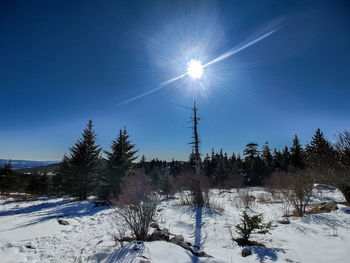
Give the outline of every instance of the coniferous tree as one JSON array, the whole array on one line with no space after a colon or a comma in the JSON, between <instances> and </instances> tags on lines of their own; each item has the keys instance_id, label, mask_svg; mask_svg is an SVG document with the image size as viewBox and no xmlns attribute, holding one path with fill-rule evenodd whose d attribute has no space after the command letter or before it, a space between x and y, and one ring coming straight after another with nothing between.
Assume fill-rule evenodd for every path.
<instances>
[{"instance_id":1,"label":"coniferous tree","mask_svg":"<svg viewBox=\"0 0 350 263\"><path fill-rule=\"evenodd\" d=\"M65 153L64 156L55 175L53 177L53 188L55 193L61 193L70 194L74 195L74 189L76 189L76 186L74 185L75 181L72 173L72 169L71 162L69 158Z\"/></svg>"},{"instance_id":2,"label":"coniferous tree","mask_svg":"<svg viewBox=\"0 0 350 263\"><path fill-rule=\"evenodd\" d=\"M285 146L282 153L281 168L283 170L287 172L288 172L288 170L290 163L290 154L289 150L287 146Z\"/></svg>"},{"instance_id":3,"label":"coniferous tree","mask_svg":"<svg viewBox=\"0 0 350 263\"><path fill-rule=\"evenodd\" d=\"M217 156L217 163L216 168L214 172L215 184L222 184L227 178L228 180L229 172L227 157L227 154L225 158L225 156L222 151L222 148Z\"/></svg>"},{"instance_id":4,"label":"coniferous tree","mask_svg":"<svg viewBox=\"0 0 350 263\"><path fill-rule=\"evenodd\" d=\"M258 144L253 142L248 144L247 144L245 149L244 150L244 154L246 159L248 159L252 160L257 157L258 157L259 153L258 149L256 148L258 148Z\"/></svg>"},{"instance_id":5,"label":"coniferous tree","mask_svg":"<svg viewBox=\"0 0 350 263\"><path fill-rule=\"evenodd\" d=\"M140 160L138 167L139 167L144 170L145 173L146 167L146 158L144 154L143 154Z\"/></svg>"},{"instance_id":6,"label":"coniferous tree","mask_svg":"<svg viewBox=\"0 0 350 263\"><path fill-rule=\"evenodd\" d=\"M280 150L277 150L275 147L273 154L273 166L275 170L280 171L282 170L282 154Z\"/></svg>"},{"instance_id":7,"label":"coniferous tree","mask_svg":"<svg viewBox=\"0 0 350 263\"><path fill-rule=\"evenodd\" d=\"M170 171L169 171L171 176L174 178L178 176L181 172L182 169L181 164L179 161L175 161L174 158L173 158L170 164Z\"/></svg>"},{"instance_id":8,"label":"coniferous tree","mask_svg":"<svg viewBox=\"0 0 350 263\"><path fill-rule=\"evenodd\" d=\"M263 181L264 168L264 164L262 159L261 159L259 155L258 144L256 143L248 143L244 151L245 159L244 158L246 177L245 176L246 182L246 184L251 185L261 185Z\"/></svg>"},{"instance_id":9,"label":"coniferous tree","mask_svg":"<svg viewBox=\"0 0 350 263\"><path fill-rule=\"evenodd\" d=\"M102 191L100 194L102 198L108 199L110 196L118 197L121 191L120 187L123 180L127 177L133 174L133 170L134 166L133 161L137 159L136 152L137 154L137 150L134 150L135 146L131 141L126 129L125 127L124 129L119 131L119 135L117 139L112 142L111 148L111 152L106 151L107 159L107 170L105 178L104 176Z\"/></svg>"},{"instance_id":10,"label":"coniferous tree","mask_svg":"<svg viewBox=\"0 0 350 263\"><path fill-rule=\"evenodd\" d=\"M7 192L13 190L15 190L18 184L18 176L14 169L12 167L11 161L8 161L0 171L1 181L1 192Z\"/></svg>"},{"instance_id":11,"label":"coniferous tree","mask_svg":"<svg viewBox=\"0 0 350 263\"><path fill-rule=\"evenodd\" d=\"M293 140L293 144L291 148L290 149L290 164L291 168L294 172L305 169L304 154L304 152L300 143L300 141L296 134Z\"/></svg>"},{"instance_id":12,"label":"coniferous tree","mask_svg":"<svg viewBox=\"0 0 350 263\"><path fill-rule=\"evenodd\" d=\"M263 145L262 149L261 158L263 162L264 166L264 168L263 175L264 179L268 177L273 171L274 170L273 163L273 157L271 153L271 151L268 145L268 142L267 142Z\"/></svg>"},{"instance_id":13,"label":"coniferous tree","mask_svg":"<svg viewBox=\"0 0 350 263\"><path fill-rule=\"evenodd\" d=\"M174 181L172 175L171 176L170 171L166 171L164 176L161 178L160 185L160 189L162 190L163 194L167 197L173 193L174 187Z\"/></svg>"},{"instance_id":14,"label":"coniferous tree","mask_svg":"<svg viewBox=\"0 0 350 263\"><path fill-rule=\"evenodd\" d=\"M203 162L204 172L207 177L210 178L212 173L211 172L211 160L208 153L207 153L203 160Z\"/></svg>"},{"instance_id":15,"label":"coniferous tree","mask_svg":"<svg viewBox=\"0 0 350 263\"><path fill-rule=\"evenodd\" d=\"M264 164L268 167L271 167L272 165L273 158L271 152L271 151L268 145L268 142L267 142L263 145L262 150L262 156L261 154L262 160L266 163Z\"/></svg>"},{"instance_id":16,"label":"coniferous tree","mask_svg":"<svg viewBox=\"0 0 350 263\"><path fill-rule=\"evenodd\" d=\"M87 199L89 193L93 190L97 188L97 181L99 180L98 176L100 175L101 163L101 150L100 146L96 144L96 139L97 135L93 129L93 124L90 119L87 126L84 130L82 134L83 138L78 140L74 146L70 148L69 166L68 168L70 169L69 174L71 176L68 181L69 181L72 194L76 196L81 200Z\"/></svg>"},{"instance_id":17,"label":"coniferous tree","mask_svg":"<svg viewBox=\"0 0 350 263\"><path fill-rule=\"evenodd\" d=\"M350 200L350 131L344 131L337 136L337 139L335 144L335 148L337 152L337 159L338 161L336 166L335 164L335 171L330 174L329 175L326 182L334 185L339 188L339 189L343 194L348 203Z\"/></svg>"},{"instance_id":18,"label":"coniferous tree","mask_svg":"<svg viewBox=\"0 0 350 263\"><path fill-rule=\"evenodd\" d=\"M35 168L33 172L29 175L29 181L26 188L26 191L30 193L35 195L39 195L40 193L40 177L38 173L38 170Z\"/></svg>"},{"instance_id":19,"label":"coniferous tree","mask_svg":"<svg viewBox=\"0 0 350 263\"><path fill-rule=\"evenodd\" d=\"M309 166L313 169L319 172L324 171L328 169L332 166L334 162L335 152L330 142L329 142L325 139L324 135L320 130L318 127L310 143L308 144L306 148L307 160Z\"/></svg>"}]
</instances>

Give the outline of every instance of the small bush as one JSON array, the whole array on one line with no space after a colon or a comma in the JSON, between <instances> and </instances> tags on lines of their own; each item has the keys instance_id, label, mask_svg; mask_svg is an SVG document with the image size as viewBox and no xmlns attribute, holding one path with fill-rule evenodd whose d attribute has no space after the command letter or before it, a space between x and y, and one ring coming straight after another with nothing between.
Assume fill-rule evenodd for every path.
<instances>
[{"instance_id":1,"label":"small bush","mask_svg":"<svg viewBox=\"0 0 350 263\"><path fill-rule=\"evenodd\" d=\"M256 198L252 195L251 191L247 188L243 188L245 189L237 189L238 197L238 207L246 208L250 208L255 204L255 200Z\"/></svg>"},{"instance_id":2,"label":"small bush","mask_svg":"<svg viewBox=\"0 0 350 263\"><path fill-rule=\"evenodd\" d=\"M241 224L238 224L234 227L236 228L236 232L241 236L244 241L248 241L252 233L265 234L269 233L269 229L271 228L272 224L272 222L264 223L262 223L262 218L263 220L262 214L250 216L244 211L242 215L241 222Z\"/></svg>"},{"instance_id":3,"label":"small bush","mask_svg":"<svg viewBox=\"0 0 350 263\"><path fill-rule=\"evenodd\" d=\"M296 215L302 217L305 212L307 207L309 204L312 194L313 188L312 171L300 171L295 173L284 173L276 174L272 175L273 180L271 180L272 186L280 192L286 201L290 203L294 207Z\"/></svg>"},{"instance_id":4,"label":"small bush","mask_svg":"<svg viewBox=\"0 0 350 263\"><path fill-rule=\"evenodd\" d=\"M178 177L177 182L177 188L180 190L188 190L190 194L184 197L183 203L198 207L210 207L210 195L209 190L210 186L208 178L201 175L199 176L193 173L189 172Z\"/></svg>"},{"instance_id":5,"label":"small bush","mask_svg":"<svg viewBox=\"0 0 350 263\"><path fill-rule=\"evenodd\" d=\"M173 194L174 194L174 182L173 178L168 171L162 178L160 182L160 189L162 192L166 197L167 198Z\"/></svg>"},{"instance_id":6,"label":"small bush","mask_svg":"<svg viewBox=\"0 0 350 263\"><path fill-rule=\"evenodd\" d=\"M115 198L111 200L111 203L119 208L116 210L118 215L121 219L124 224L128 227L132 234L135 239L144 241L147 240L147 235L149 230L149 226L151 222L155 220L156 209L157 205L157 199L154 194L152 196L153 189L152 185L148 178L143 174L138 174L138 175L130 177L124 183L122 188L123 190L121 194L118 199Z\"/></svg>"}]
</instances>

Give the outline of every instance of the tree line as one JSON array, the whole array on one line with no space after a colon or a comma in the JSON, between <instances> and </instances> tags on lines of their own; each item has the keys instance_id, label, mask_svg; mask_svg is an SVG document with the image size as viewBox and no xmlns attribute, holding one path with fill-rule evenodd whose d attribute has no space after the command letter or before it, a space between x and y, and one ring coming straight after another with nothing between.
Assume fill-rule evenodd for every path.
<instances>
[{"instance_id":1,"label":"tree line","mask_svg":"<svg viewBox=\"0 0 350 263\"><path fill-rule=\"evenodd\" d=\"M187 161L181 161L173 160L169 162L154 159L148 162L144 155L136 162L138 152L131 140L126 128L120 130L117 137L112 141L109 151L102 149L97 143L97 136L91 120L83 131L81 138L69 149L69 154L64 156L56 173L50 176L45 173L34 172L30 175L17 174L11 167L10 163L0 169L0 192L19 191L40 195L45 194L68 194L82 200L86 199L90 195L95 195L102 199L107 200L120 194L123 181L136 173L142 173L146 175L155 187L167 194L171 193L176 187L178 182L186 179L186 175L195 173L195 153L191 153ZM315 182L333 185L340 189L348 201L350 201L350 132L346 131L339 133L333 143L326 139L322 131L318 128L310 141L303 148L296 134L290 148L286 146L281 150L270 148L267 141L260 149L258 143L252 142L247 144L242 156L238 154L229 155L221 150L217 152L213 149L210 154L201 157L201 174L208 179L211 187L265 186L272 179L271 175L279 173L286 173L293 174L302 172L313 176Z\"/></svg>"}]
</instances>

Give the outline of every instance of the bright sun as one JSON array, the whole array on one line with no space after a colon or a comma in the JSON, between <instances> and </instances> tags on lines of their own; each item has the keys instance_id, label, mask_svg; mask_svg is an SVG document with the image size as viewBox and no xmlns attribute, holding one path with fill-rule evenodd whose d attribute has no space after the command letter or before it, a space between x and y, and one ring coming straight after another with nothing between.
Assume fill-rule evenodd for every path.
<instances>
[{"instance_id":1,"label":"bright sun","mask_svg":"<svg viewBox=\"0 0 350 263\"><path fill-rule=\"evenodd\" d=\"M187 70L187 74L194 79L200 79L203 73L203 67L200 61L193 59L192 58L188 64Z\"/></svg>"}]
</instances>

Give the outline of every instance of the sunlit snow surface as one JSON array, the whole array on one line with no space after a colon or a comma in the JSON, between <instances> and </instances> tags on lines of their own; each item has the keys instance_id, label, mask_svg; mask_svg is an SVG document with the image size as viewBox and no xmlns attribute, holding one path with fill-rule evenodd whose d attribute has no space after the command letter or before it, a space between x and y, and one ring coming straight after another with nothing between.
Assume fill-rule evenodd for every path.
<instances>
[{"instance_id":1,"label":"sunlit snow surface","mask_svg":"<svg viewBox=\"0 0 350 263\"><path fill-rule=\"evenodd\" d=\"M14 202L8 199L0 200L0 262L139 262L143 260L154 262L261 262L348 262L350 254L348 247L350 243L350 208L338 204L340 210L330 213L310 215L301 218L293 218L290 225L282 225L275 222L281 218L283 209L281 204L264 204L256 201L251 209L250 213L263 213L265 221L273 220L275 226L268 235L253 235L252 239L265 244L266 248L253 247L253 255L243 258L241 254L242 248L232 242L228 227L232 227L239 222L240 205L237 198L237 191L233 189L229 191L213 190L213 198L215 203L225 209L222 213L205 209L201 211L185 206L177 206L178 200L169 200L161 202L158 208L158 221L161 227L166 227L174 234L182 234L186 240L199 244L203 250L214 258L197 258L187 251L173 244L159 241L140 244L132 243L127 245L122 249L116 248L108 233L113 232L118 226L115 222L115 211L109 207L94 207L89 201L79 202L73 202L68 198L44 198L40 200L27 202ZM312 202L318 202L330 200L344 201L339 191L324 191L316 191ZM259 199L263 196L268 200L270 194L260 188L253 188L251 194ZM69 226L63 226L56 223L59 218L69 221ZM29 244L33 248L26 248Z\"/></svg>"}]
</instances>

